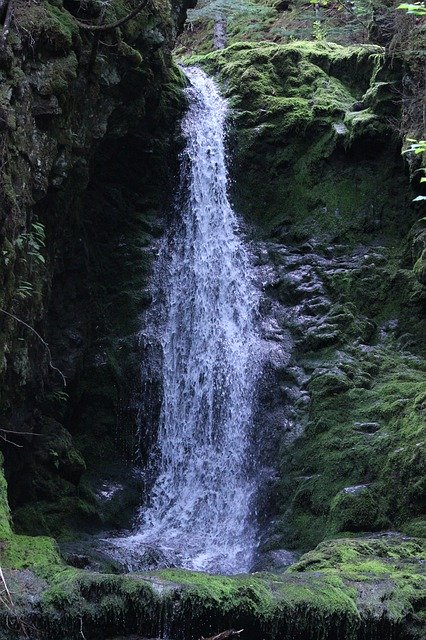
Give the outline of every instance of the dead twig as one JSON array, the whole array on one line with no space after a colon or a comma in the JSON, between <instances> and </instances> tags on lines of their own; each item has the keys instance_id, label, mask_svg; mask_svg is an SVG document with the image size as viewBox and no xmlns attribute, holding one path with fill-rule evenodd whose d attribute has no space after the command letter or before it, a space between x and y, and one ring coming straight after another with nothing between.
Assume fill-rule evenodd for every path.
<instances>
[{"instance_id":1,"label":"dead twig","mask_svg":"<svg viewBox=\"0 0 426 640\"><path fill-rule=\"evenodd\" d=\"M23 448L23 445L21 445L17 443L10 439L8 438L9 434L17 435L21 436L25 435L38 436L42 436L43 434L31 432L23 432L11 430L0 428L0 439L1 439L5 442L14 446L18 448Z\"/></svg>"},{"instance_id":2,"label":"dead twig","mask_svg":"<svg viewBox=\"0 0 426 640\"><path fill-rule=\"evenodd\" d=\"M5 591L8 600L11 605L14 606L14 604L7 584L4 575L1 565L0 567L0 579L2 583L4 588L4 593Z\"/></svg>"},{"instance_id":3,"label":"dead twig","mask_svg":"<svg viewBox=\"0 0 426 640\"><path fill-rule=\"evenodd\" d=\"M53 365L51 352L48 344L36 330L30 325L24 321L13 314L1 308L0 307L0 312L4 314L30 329L39 339L42 343L46 349L49 357L49 365L51 369L57 372L61 377L65 388L67 386L66 379L64 375L60 369Z\"/></svg>"},{"instance_id":4,"label":"dead twig","mask_svg":"<svg viewBox=\"0 0 426 640\"><path fill-rule=\"evenodd\" d=\"M80 635L82 636L83 640L86 640L86 638L83 631L83 619L84 618L80 617Z\"/></svg>"},{"instance_id":5,"label":"dead twig","mask_svg":"<svg viewBox=\"0 0 426 640\"><path fill-rule=\"evenodd\" d=\"M98 31L94 33L91 51L88 67L88 70L91 71L95 63L100 41L101 33ZM102 25L106 9L106 3L102 7L98 20L98 25Z\"/></svg>"},{"instance_id":6,"label":"dead twig","mask_svg":"<svg viewBox=\"0 0 426 640\"><path fill-rule=\"evenodd\" d=\"M28 634L27 628L24 622L18 613L16 607L9 589L1 566L0 567L0 582L3 587L3 589L0 595L0 601L6 608L17 622L21 632L24 637L29 639L30 637Z\"/></svg>"},{"instance_id":7,"label":"dead twig","mask_svg":"<svg viewBox=\"0 0 426 640\"><path fill-rule=\"evenodd\" d=\"M237 631L233 629L231 629L222 632L216 635L212 636L208 638L203 638L205 637L201 636L200 640L230 640L239 636L244 630L244 629L239 630Z\"/></svg>"}]
</instances>

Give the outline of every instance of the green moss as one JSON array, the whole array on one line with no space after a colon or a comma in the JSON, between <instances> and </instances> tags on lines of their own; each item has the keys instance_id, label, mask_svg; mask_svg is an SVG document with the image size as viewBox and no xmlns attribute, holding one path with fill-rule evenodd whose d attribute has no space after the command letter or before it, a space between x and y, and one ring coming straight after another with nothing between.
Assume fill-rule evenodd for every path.
<instances>
[{"instance_id":1,"label":"green moss","mask_svg":"<svg viewBox=\"0 0 426 640\"><path fill-rule=\"evenodd\" d=\"M57 546L53 539L45 537L36 537L13 535L5 541L1 559L3 567L17 570L30 569L36 574L41 577L46 578L53 575L62 569L64 566L60 558Z\"/></svg>"},{"instance_id":2,"label":"green moss","mask_svg":"<svg viewBox=\"0 0 426 640\"><path fill-rule=\"evenodd\" d=\"M337 540L319 545L314 551L310 552L283 574L276 576L258 575L233 578L203 575L174 570L167 570L155 573L161 580L185 586L194 611L198 611L201 603L222 620L232 619L244 622L252 632L255 628L251 615L261 620L261 630L267 630L272 638L278 633L283 637L309 637L315 628L320 637L327 637L338 627L345 638L357 637L366 618L377 619L384 615L388 623L399 624L408 617L415 621L415 626L421 627L421 604L425 591L425 582L421 572L421 564L425 557L425 543L417 540L408 540L396 536L387 538L371 538L364 540Z\"/></svg>"},{"instance_id":3,"label":"green moss","mask_svg":"<svg viewBox=\"0 0 426 640\"><path fill-rule=\"evenodd\" d=\"M413 537L426 538L426 519L422 517L414 518L414 519L410 520L403 525L402 530L405 533Z\"/></svg>"},{"instance_id":4,"label":"green moss","mask_svg":"<svg viewBox=\"0 0 426 640\"><path fill-rule=\"evenodd\" d=\"M357 532L358 531L372 531L384 529L389 523L389 519L381 511L383 504L377 491L361 484L359 488L355 489L351 492L340 491L331 501L329 518L330 522L330 532L334 530L338 532L347 531Z\"/></svg>"},{"instance_id":5,"label":"green moss","mask_svg":"<svg viewBox=\"0 0 426 640\"><path fill-rule=\"evenodd\" d=\"M7 484L3 472L3 456L0 451L0 540L4 540L9 538L11 534L10 521L10 516L9 507L7 499Z\"/></svg>"},{"instance_id":6,"label":"green moss","mask_svg":"<svg viewBox=\"0 0 426 640\"><path fill-rule=\"evenodd\" d=\"M28 38L31 45L35 47L37 51L44 51L61 54L69 52L72 48L74 43L79 40L79 30L76 22L69 12L56 6L47 0L43 0L39 3L31 3L30 7L27 2L18 2L15 11L15 20L16 24L25 38Z\"/></svg>"},{"instance_id":7,"label":"green moss","mask_svg":"<svg viewBox=\"0 0 426 640\"><path fill-rule=\"evenodd\" d=\"M380 530L388 527L397 528L422 512L423 480L426 474L425 460L421 450L426 434L425 413L425 370L420 361L391 349L371 349L362 356L344 361L339 353L339 369L333 361L309 385L312 398L309 423L303 435L283 458L283 478L282 485L283 509L288 509L288 496L292 495L290 517L288 513L281 529L285 544L302 544L305 548L325 537L344 531L354 532ZM374 429L367 433L356 425L372 424Z\"/></svg>"},{"instance_id":8,"label":"green moss","mask_svg":"<svg viewBox=\"0 0 426 640\"><path fill-rule=\"evenodd\" d=\"M250 611L260 616L265 612L271 600L270 591L262 581L253 576L243 576L239 578L232 578L221 576L215 576L176 569L167 569L155 573L162 579L168 582L186 586L191 589L191 598L196 598L203 601L203 606L215 606L219 605L223 614L232 609L241 607L244 611Z\"/></svg>"},{"instance_id":9,"label":"green moss","mask_svg":"<svg viewBox=\"0 0 426 640\"><path fill-rule=\"evenodd\" d=\"M115 576L95 574L62 566L48 541L40 540L32 555L23 556L21 550L14 564L21 568L31 569L47 580L38 599L37 611L30 610L31 620L49 639L62 637L62 627L66 619L67 637L74 640L82 631L95 639L118 633L163 633L164 628L174 635L213 633L234 623L255 637L266 634L271 640L316 637L322 640L341 634L348 640L360 638L367 628L379 633L393 624L396 631L409 620L411 630L420 629L425 584L419 566L425 557L425 545L416 540L392 537L360 540L337 540L324 544L302 557L298 563L279 576L263 574L230 577L202 574L183 570L171 569L148 573ZM25 550L30 549L28 539L21 539ZM23 608L20 613L22 621L26 620L27 610ZM15 579L19 588L19 574L15 574Z\"/></svg>"},{"instance_id":10,"label":"green moss","mask_svg":"<svg viewBox=\"0 0 426 640\"><path fill-rule=\"evenodd\" d=\"M67 91L72 80L76 80L78 63L75 53L73 52L66 56L48 61L41 69L36 78L36 84L38 92L42 95L60 95Z\"/></svg>"},{"instance_id":11,"label":"green moss","mask_svg":"<svg viewBox=\"0 0 426 640\"><path fill-rule=\"evenodd\" d=\"M383 139L389 140L390 133L388 121L378 107L392 96L390 83L379 81L384 74L382 49L372 46L344 47L330 43L314 42L299 42L283 45L263 43L236 43L224 50L187 59L188 64L200 64L217 77L233 108L233 119L236 126L235 175L234 188L238 209L267 236L285 224L286 232L296 239L312 236L351 240L368 228L369 221L380 216L391 232L400 233L400 212L408 206L408 194L403 175L396 176L396 167L400 162L399 149L383 149ZM364 162L356 162L359 155Z\"/></svg>"}]
</instances>

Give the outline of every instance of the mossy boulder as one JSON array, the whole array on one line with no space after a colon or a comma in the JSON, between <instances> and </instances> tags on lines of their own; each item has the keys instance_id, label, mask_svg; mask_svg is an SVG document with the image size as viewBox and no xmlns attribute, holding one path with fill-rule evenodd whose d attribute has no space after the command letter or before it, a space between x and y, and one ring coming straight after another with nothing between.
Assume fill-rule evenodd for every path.
<instances>
[{"instance_id":1,"label":"mossy boulder","mask_svg":"<svg viewBox=\"0 0 426 640\"><path fill-rule=\"evenodd\" d=\"M166 632L177 638L194 638L215 633L234 624L253 637L261 636L273 640L280 638L302 640L313 635L321 640L330 640L341 637L351 640L364 638L366 634L405 639L420 638L426 585L422 567L425 557L424 543L414 539L394 536L388 538L344 539L322 544L281 575L258 574L232 577L215 576L174 569L148 573L115 576L89 573L62 565L53 551L46 554L50 565L39 563L37 553L32 560L14 562L8 555L6 577L18 589L25 585L27 593L18 597L12 615L18 617L25 625L30 623L47 639L77 638L82 632L91 640L104 638L110 635L135 633L148 637Z\"/></svg>"},{"instance_id":2,"label":"mossy boulder","mask_svg":"<svg viewBox=\"0 0 426 640\"><path fill-rule=\"evenodd\" d=\"M14 11L14 19L18 27L24 35L27 45L33 47L38 51L44 51L54 54L61 54L68 53L75 46L80 46L80 39L78 25L68 11L46 0L41 0L41 2L28 4L24 2L17 2Z\"/></svg>"},{"instance_id":3,"label":"mossy boulder","mask_svg":"<svg viewBox=\"0 0 426 640\"><path fill-rule=\"evenodd\" d=\"M423 513L425 459L422 451L425 434L425 372L422 364L402 355L397 356L390 351L375 352L372 347L369 352L352 362L348 371L352 380L345 376L346 386L342 387L332 368L327 375L315 377L308 387L312 395L309 421L304 433L289 451L283 453L283 467L282 496L284 504L288 506L288 497L292 494L292 510L283 520L284 543L308 546L324 537L344 531L372 531L401 527L412 518ZM318 386L322 377L333 380L330 387ZM374 377L369 377L369 371L374 371Z\"/></svg>"},{"instance_id":4,"label":"mossy boulder","mask_svg":"<svg viewBox=\"0 0 426 640\"><path fill-rule=\"evenodd\" d=\"M313 233L320 237L352 240L378 226L397 233L402 219L406 225L410 220L410 200L397 140L393 143L388 121L382 106L392 102L393 83L399 79L398 69L388 70L381 47L366 45L346 47L324 42L298 42L282 45L266 42L235 44L224 50L190 58L185 62L201 65L216 76L230 101L236 146L233 161L234 184L233 188L238 208L250 223L256 223L257 232L266 235L284 233L296 240L309 238Z\"/></svg>"}]
</instances>

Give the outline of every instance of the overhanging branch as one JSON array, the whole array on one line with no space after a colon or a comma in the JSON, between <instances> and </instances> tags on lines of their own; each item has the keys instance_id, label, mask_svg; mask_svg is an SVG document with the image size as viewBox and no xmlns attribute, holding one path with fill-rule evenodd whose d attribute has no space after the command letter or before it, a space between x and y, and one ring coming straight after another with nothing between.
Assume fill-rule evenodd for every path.
<instances>
[{"instance_id":1,"label":"overhanging branch","mask_svg":"<svg viewBox=\"0 0 426 640\"><path fill-rule=\"evenodd\" d=\"M137 7L124 17L114 23L102 25L93 25L87 24L77 20L77 24L78 24L80 28L93 32L103 32L113 30L121 26L135 17L145 8L149 0L142 0Z\"/></svg>"}]
</instances>

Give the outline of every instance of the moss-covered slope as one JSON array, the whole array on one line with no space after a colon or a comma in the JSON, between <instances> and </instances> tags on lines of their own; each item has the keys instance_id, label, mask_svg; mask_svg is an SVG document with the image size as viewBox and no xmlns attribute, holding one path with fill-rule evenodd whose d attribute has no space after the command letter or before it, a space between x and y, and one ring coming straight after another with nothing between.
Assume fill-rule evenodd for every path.
<instances>
[{"instance_id":1,"label":"moss-covered slope","mask_svg":"<svg viewBox=\"0 0 426 640\"><path fill-rule=\"evenodd\" d=\"M216 74L231 102L237 133L234 157L237 201L246 217L267 233L282 225L302 238L328 233L341 238L370 231L367 225L386 225L387 232L406 223L407 216L411 216L402 160L399 155L399 142L390 125L388 116L395 113L392 91L398 80L397 70L390 72L384 64L383 51L379 46L367 45L345 47L329 43L297 42L287 45L265 44L236 44L224 50L189 59L189 63L201 64L211 72Z\"/></svg>"}]
</instances>

